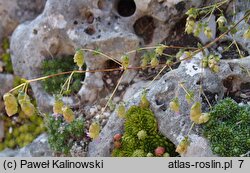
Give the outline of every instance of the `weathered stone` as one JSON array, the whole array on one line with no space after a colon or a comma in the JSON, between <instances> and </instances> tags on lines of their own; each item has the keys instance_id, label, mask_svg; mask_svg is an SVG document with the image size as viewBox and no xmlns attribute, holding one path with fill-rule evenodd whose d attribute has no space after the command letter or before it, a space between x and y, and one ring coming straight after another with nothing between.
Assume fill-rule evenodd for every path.
<instances>
[{"instance_id":1,"label":"weathered stone","mask_svg":"<svg viewBox=\"0 0 250 173\"><path fill-rule=\"evenodd\" d=\"M244 20L236 27L237 31L235 34L229 36L230 39L233 40L238 41L236 42L243 46L243 48L247 50L250 55L250 40L242 38L242 36L246 31L249 27L249 21ZM232 9L231 7L235 5L235 9L237 10L236 16L232 18L233 22L235 23L239 21L245 14L249 9L250 3L249 1L240 0L236 2L236 4L231 3L232 6L229 6L228 11L228 13L232 12L233 7Z\"/></svg>"},{"instance_id":2,"label":"weathered stone","mask_svg":"<svg viewBox=\"0 0 250 173\"><path fill-rule=\"evenodd\" d=\"M1 61L0 62L0 73L3 72L4 63Z\"/></svg>"},{"instance_id":3,"label":"weathered stone","mask_svg":"<svg viewBox=\"0 0 250 173\"><path fill-rule=\"evenodd\" d=\"M185 2L184 8L179 12L175 7L175 3L166 7L163 4L156 1L142 1L149 6L142 7L144 11L140 10L135 7L134 12L130 3L124 4L120 1L114 0L110 2L102 1L101 5L97 0L73 1L75 0L63 0L59 3L55 0L48 0L43 13L34 20L18 26L12 37L11 44L11 51L14 69L16 74L28 79L35 78L41 75L41 64L44 59L52 57L56 58L62 55L73 55L76 48L82 48L99 49L111 57L120 61L120 58L124 53L137 48L141 45L154 45L164 40L167 36L170 30L175 24L184 15L183 11L187 9L191 6L196 6L197 2ZM104 86L104 82L102 79L103 74L99 72L95 73L87 73L81 89L78 94L81 96L81 102L90 103L94 102L103 90ZM47 111L53 102L53 98L44 91L39 83L31 83L34 92L40 108ZM106 65L109 60L99 55L95 56L91 53L86 53L85 58L87 70L92 70L108 68ZM131 81L137 72L132 70L124 76L123 83L127 83ZM135 53L129 55L132 67L139 64L139 58L135 58ZM75 101L69 100L70 104Z\"/></svg>"},{"instance_id":4,"label":"weathered stone","mask_svg":"<svg viewBox=\"0 0 250 173\"><path fill-rule=\"evenodd\" d=\"M128 4L119 4L121 0L104 1L90 0L81 1L69 0L48 0L43 13L32 21L24 23L18 26L11 39L11 53L15 74L28 79L36 78L41 76L41 63L48 58L58 58L64 55L74 55L76 48L97 49L120 62L123 54L142 46L150 46L162 42L168 35L173 26L183 18L186 9L203 5L204 1L161 0L157 1L147 0L135 0L136 8ZM250 81L249 76L243 69L250 69L249 58L237 60L220 61L220 73L213 73L209 69L205 69L201 80L200 60L204 57L199 53L190 61L185 61L176 69L163 75L161 79L153 83L148 90L148 97L158 122L160 132L167 137L176 145L186 136L191 125L189 114L190 106L185 99L185 91L178 85L184 81L184 87L195 92L195 100L201 102L203 111L208 111L208 104L199 94L200 85L202 82L204 91L209 94L209 100L216 101L224 97L226 92L232 91L240 95L241 85ZM106 97L112 92L105 87L104 75L101 71L94 73L86 73L83 85L78 94L80 98L80 104L85 106L94 102L103 106L106 104ZM88 156L110 156L112 148L113 134L122 133L124 120L118 118L113 111L106 125L106 116L102 123L104 128L100 134L100 138L89 144ZM124 87L120 87L119 91L124 91L123 100L127 102L126 107L138 104L143 86L147 86L148 82L136 77L137 71L129 70L124 76L122 83ZM213 156L208 141L200 135L200 129L197 124L190 133L191 144L185 156ZM84 55L88 71L107 68L120 67L108 58L88 52ZM50 107L54 101L53 97L44 91L39 82L31 85L39 106L43 111L51 111ZM51 155L50 151L46 149L47 142L43 143L45 148L37 153L35 152L36 146L42 143L33 143L21 150L8 155L29 156ZM179 97L181 108L180 114L173 113L169 108L169 102L175 97ZM138 66L140 59L140 52L129 54L131 66ZM249 50L248 41L240 39L243 31L239 31L234 38ZM212 38L215 38L216 24L213 14L210 19L210 27L213 33ZM71 105L75 105L75 98L65 96L64 101ZM81 148L76 148L76 155L85 156L86 152L80 153ZM212 40L204 38L204 34L200 37L203 44ZM87 118L91 119L95 115L94 111L89 111ZM5 31L4 24L0 22L0 34ZM6 19L10 24L9 28L15 28L16 24ZM116 83L114 79L119 77L117 72L116 77L112 76L112 86ZM241 27L246 29L248 25L244 23ZM126 89L127 83L133 84ZM9 81L3 83L9 85ZM1 0L0 1L0 12L1 10ZM20 8L14 6L10 8ZM229 82L229 86L224 84ZM239 14L243 16L244 12Z\"/></svg>"},{"instance_id":5,"label":"weathered stone","mask_svg":"<svg viewBox=\"0 0 250 173\"><path fill-rule=\"evenodd\" d=\"M48 138L46 134L42 134L36 138L32 143L22 148L17 150L5 149L4 151L0 152L0 157L51 157L53 156L53 152L52 151L49 147L48 142Z\"/></svg>"},{"instance_id":6,"label":"weathered stone","mask_svg":"<svg viewBox=\"0 0 250 173\"><path fill-rule=\"evenodd\" d=\"M4 136L4 122L2 121L0 121L0 140L2 143ZM0 116L2 116L1 113Z\"/></svg>"},{"instance_id":7,"label":"weathered stone","mask_svg":"<svg viewBox=\"0 0 250 173\"><path fill-rule=\"evenodd\" d=\"M167 73L153 85L149 88L147 96L151 104L150 108L153 110L158 121L159 131L176 145L186 136L192 123L190 122L189 113L191 105L188 104L185 98L185 91L180 87L179 83L184 82L185 89L194 91L194 95L195 101L202 102L206 107L202 109L206 111L207 104L206 101L202 101L201 97L199 97L199 91L201 80L200 72L192 76L188 73L191 71L187 68L188 64L196 64L198 67L192 70L199 71L199 64L202 54L198 54L190 61L186 61L182 62L179 68ZM250 57L232 60L222 60L220 64L220 73L213 73L208 69L204 69L203 78L203 90L210 93L217 94L219 99L223 97L226 90L225 86L223 85L223 81L230 76L237 76L238 83L243 83L250 82L250 77L248 73L243 71L242 68L250 69ZM90 143L88 156L110 156L112 148L112 137L115 133L123 131L123 120L118 118L115 112L113 112L107 124L102 131L98 140ZM190 133L191 143L187 152L184 156L213 156L208 141L200 135L200 130L197 124ZM176 96L178 97L180 105L180 114L176 114L169 109L169 103ZM138 92L130 94L135 96L129 100L124 101L128 101L126 107L130 107L132 105L138 105L141 92Z\"/></svg>"},{"instance_id":8,"label":"weathered stone","mask_svg":"<svg viewBox=\"0 0 250 173\"><path fill-rule=\"evenodd\" d=\"M33 19L42 11L45 4L46 0L21 0L23 1L15 0L11 0L7 1L3 0L0 0L0 39L1 41L2 37L6 37L10 35L14 30L17 26L19 24L25 21Z\"/></svg>"},{"instance_id":9,"label":"weathered stone","mask_svg":"<svg viewBox=\"0 0 250 173\"><path fill-rule=\"evenodd\" d=\"M208 22L208 26L211 30L212 36L213 37L209 38L204 34L204 27L202 27L201 33L200 33L198 37L199 37L200 41L204 44L205 44L215 39L216 35L216 21L215 21L216 19L214 15L212 15L208 18L206 18L201 21L204 22Z\"/></svg>"},{"instance_id":10,"label":"weathered stone","mask_svg":"<svg viewBox=\"0 0 250 173\"><path fill-rule=\"evenodd\" d=\"M148 9L149 3L152 1L150 0L143 0L145 1L139 0L135 0L135 2L137 9L142 10L140 11L145 11Z\"/></svg>"},{"instance_id":11,"label":"weathered stone","mask_svg":"<svg viewBox=\"0 0 250 173\"><path fill-rule=\"evenodd\" d=\"M4 110L3 95L7 92L12 89L13 85L14 79L13 75L9 74L1 74L0 72L0 83L1 81L0 86L0 112L2 112Z\"/></svg>"}]
</instances>

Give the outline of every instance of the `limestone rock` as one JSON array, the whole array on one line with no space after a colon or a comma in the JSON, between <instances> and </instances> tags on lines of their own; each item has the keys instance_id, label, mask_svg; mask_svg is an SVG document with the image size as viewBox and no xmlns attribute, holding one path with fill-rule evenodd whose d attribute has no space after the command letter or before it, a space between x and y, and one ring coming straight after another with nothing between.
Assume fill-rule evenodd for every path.
<instances>
[{"instance_id":1,"label":"limestone rock","mask_svg":"<svg viewBox=\"0 0 250 173\"><path fill-rule=\"evenodd\" d=\"M216 35L216 21L215 21L216 19L214 15L211 15L211 17L203 19L202 22L207 22L208 18L209 19L208 23L208 27L210 28L212 33L212 37L211 38L207 38L207 37L204 33L204 27L203 27L201 32L198 37L199 37L200 41L204 44L205 44L215 39Z\"/></svg>"},{"instance_id":2,"label":"limestone rock","mask_svg":"<svg viewBox=\"0 0 250 173\"><path fill-rule=\"evenodd\" d=\"M146 11L148 9L149 3L152 1L150 0L142 0L144 1L140 0L135 0L136 7L140 10L142 11Z\"/></svg>"},{"instance_id":3,"label":"limestone rock","mask_svg":"<svg viewBox=\"0 0 250 173\"><path fill-rule=\"evenodd\" d=\"M197 54L192 61L186 61L182 62L179 68L167 73L148 90L148 98L151 104L150 108L153 110L158 121L159 131L176 145L186 136L191 125L191 122L189 117L189 113L191 105L188 104L185 98L185 93L183 89L179 87L179 82L184 82L185 88L194 92L195 101L200 101L204 111L208 106L207 102L199 96L200 78L200 72L192 76L186 72L190 71L185 67L190 63L198 65L201 55ZM225 92L229 89L225 86L225 82L229 77L233 77L233 79L237 79L237 83L232 79L231 84L236 91L242 84L250 82L250 75L243 71L241 67L248 69L250 69L250 57L247 58L231 60L222 60L220 64L220 73L212 73L209 69L205 69L203 76L204 82L203 88L205 93L210 93L213 98L211 100L219 99L223 97ZM90 143L88 156L110 156L110 151L112 151L112 138L115 133L123 131L123 120L118 118L115 111L111 116L107 124L102 131L98 140ZM184 156L188 157L193 156L205 157L213 155L208 142L205 138L200 135L199 127L197 124L190 134L191 143L187 152ZM173 112L169 109L169 102L176 96L178 96L180 107L180 114L178 115ZM132 105L138 105L140 98L141 91L133 93L134 97L129 100L126 106L129 107ZM193 70L199 70L199 65L198 68L194 68Z\"/></svg>"},{"instance_id":4,"label":"limestone rock","mask_svg":"<svg viewBox=\"0 0 250 173\"><path fill-rule=\"evenodd\" d=\"M12 89L13 85L14 78L13 75L9 74L1 74L0 72L0 84L1 82L0 87L0 111L1 113L4 109L3 95L7 92Z\"/></svg>"},{"instance_id":5,"label":"limestone rock","mask_svg":"<svg viewBox=\"0 0 250 173\"><path fill-rule=\"evenodd\" d=\"M5 149L4 151L0 152L0 157L52 157L53 155L53 153L49 147L48 142L47 136L46 134L42 134L36 138L32 143L22 148L17 150Z\"/></svg>"},{"instance_id":6,"label":"limestone rock","mask_svg":"<svg viewBox=\"0 0 250 173\"><path fill-rule=\"evenodd\" d=\"M120 0L114 0L110 1L104 0L100 1L94 0L77 1L73 0L64 0L60 1L52 0L48 0L42 14L32 21L24 23L18 26L13 35L11 41L11 51L14 70L16 74L28 79L39 77L41 74L41 65L42 61L48 58L57 58L63 55L73 55L77 48L99 49L113 58L119 61L121 56L127 52L136 49L140 46L149 45L154 45L163 41L167 36L170 30L178 20L182 18L185 10L192 6L198 6L193 1L183 2L182 9L177 8L175 3L167 7L156 1L142 1L149 6L140 7L145 11L139 10L140 6L137 0L138 9L133 1L124 2ZM100 94L104 88L104 83L102 79L103 73L87 73L82 88L78 93L81 98L81 103L91 103L95 101L99 95L105 95L105 93ZM40 108L48 111L54 99L44 91L39 83L32 83L32 88L34 92ZM108 68L107 65L110 60L99 55L95 56L91 53L86 53L85 58L87 70L92 70ZM131 70L124 78L123 83L130 82L137 73ZM132 66L139 63L139 59L134 52L133 54L129 54ZM75 102L71 99L70 102Z\"/></svg>"},{"instance_id":7,"label":"limestone rock","mask_svg":"<svg viewBox=\"0 0 250 173\"><path fill-rule=\"evenodd\" d=\"M5 112L3 97L3 95L7 92L12 89L13 85L14 78L13 75L9 74L1 74L0 72L0 84L1 82L0 87L0 116L2 116L1 112L2 113ZM0 121L0 142L4 136L4 122L2 121Z\"/></svg>"},{"instance_id":8,"label":"limestone rock","mask_svg":"<svg viewBox=\"0 0 250 173\"><path fill-rule=\"evenodd\" d=\"M49 147L47 134L42 134L36 138L32 143L25 147L21 148L16 156L17 157L49 157L53 156L53 152L52 151Z\"/></svg>"},{"instance_id":9,"label":"limestone rock","mask_svg":"<svg viewBox=\"0 0 250 173\"><path fill-rule=\"evenodd\" d=\"M237 33L233 35L230 35L229 39L230 38L232 40L236 40L237 42L238 43L243 46L243 48L247 50L250 55L250 40L242 38L242 36L244 33L249 27L249 20L247 23L244 19L236 28L237 28ZM239 21L245 14L250 7L250 2L248 1L240 0L236 2L235 7L237 11L236 16L232 18L235 23ZM228 8L229 10L231 6L229 6ZM227 12L230 14L231 11Z\"/></svg>"},{"instance_id":10,"label":"limestone rock","mask_svg":"<svg viewBox=\"0 0 250 173\"><path fill-rule=\"evenodd\" d=\"M7 1L3 0L0 0L0 39L1 41L2 37L6 37L14 31L18 24L28 20L34 19L38 14L42 11L45 4L46 0L21 0L23 1L15 0L11 0Z\"/></svg>"},{"instance_id":11,"label":"limestone rock","mask_svg":"<svg viewBox=\"0 0 250 173\"><path fill-rule=\"evenodd\" d=\"M4 137L4 122L2 121L0 121L0 141L2 141ZM0 116L2 116L1 114Z\"/></svg>"}]
</instances>

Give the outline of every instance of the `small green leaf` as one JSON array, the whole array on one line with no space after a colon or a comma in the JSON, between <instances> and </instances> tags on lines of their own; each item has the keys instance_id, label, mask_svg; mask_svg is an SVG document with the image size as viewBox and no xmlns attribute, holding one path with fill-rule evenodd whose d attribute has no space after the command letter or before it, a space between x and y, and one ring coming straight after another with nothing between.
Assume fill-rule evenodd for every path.
<instances>
[{"instance_id":1,"label":"small green leaf","mask_svg":"<svg viewBox=\"0 0 250 173\"><path fill-rule=\"evenodd\" d=\"M93 57L94 56L100 55L101 51L99 48L97 48L93 51L92 55L93 53Z\"/></svg>"},{"instance_id":2,"label":"small green leaf","mask_svg":"<svg viewBox=\"0 0 250 173\"><path fill-rule=\"evenodd\" d=\"M82 50L80 49L78 49L75 54L73 60L74 58L74 62L76 63L79 68L79 70L82 70L82 67L84 63L84 54Z\"/></svg>"}]
</instances>

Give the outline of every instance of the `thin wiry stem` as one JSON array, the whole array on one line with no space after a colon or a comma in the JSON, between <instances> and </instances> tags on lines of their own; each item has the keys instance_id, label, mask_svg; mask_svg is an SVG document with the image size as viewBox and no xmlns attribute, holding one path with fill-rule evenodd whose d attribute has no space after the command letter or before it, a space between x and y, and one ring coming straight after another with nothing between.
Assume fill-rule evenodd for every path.
<instances>
[{"instance_id":1,"label":"thin wiry stem","mask_svg":"<svg viewBox=\"0 0 250 173\"><path fill-rule=\"evenodd\" d=\"M159 77L162 72L166 69L167 65L165 65L153 79L154 80L151 80L149 84L148 84L146 88L147 88L151 85L152 85L155 80Z\"/></svg>"},{"instance_id":2,"label":"thin wiry stem","mask_svg":"<svg viewBox=\"0 0 250 173\"><path fill-rule=\"evenodd\" d=\"M193 47L189 47L175 46L161 45L165 48L178 49L186 49L193 50L197 50L198 48ZM128 54L134 53L138 51L145 50L149 50L157 48L159 46L149 46L151 47L146 47L135 49L137 50L132 50L128 52L125 53Z\"/></svg>"},{"instance_id":3,"label":"thin wiry stem","mask_svg":"<svg viewBox=\"0 0 250 173\"><path fill-rule=\"evenodd\" d=\"M210 108L212 108L212 106L206 95L202 89L202 94L205 98Z\"/></svg>"},{"instance_id":4,"label":"thin wiry stem","mask_svg":"<svg viewBox=\"0 0 250 173\"><path fill-rule=\"evenodd\" d=\"M101 114L103 114L105 111L107 107L114 95L118 88L118 87L120 84L123 78L126 71L127 70L125 70L119 79L116 86L108 100L105 106L102 110Z\"/></svg>"},{"instance_id":5,"label":"thin wiry stem","mask_svg":"<svg viewBox=\"0 0 250 173\"><path fill-rule=\"evenodd\" d=\"M115 62L121 66L122 66L121 62L120 62L114 58L108 55L103 53L96 50L89 49L85 48L83 48L80 50L86 51L93 52L103 56Z\"/></svg>"},{"instance_id":6,"label":"thin wiry stem","mask_svg":"<svg viewBox=\"0 0 250 173\"><path fill-rule=\"evenodd\" d=\"M71 80L74 73L73 71L69 77L68 86L67 84L67 89L66 90L68 91L70 86Z\"/></svg>"},{"instance_id":7,"label":"thin wiry stem","mask_svg":"<svg viewBox=\"0 0 250 173\"><path fill-rule=\"evenodd\" d=\"M210 47L221 39L227 34L233 30L236 26L249 16L250 13L248 13L233 26L228 30L203 47L198 49L198 48L187 47L173 46L165 46L165 48L179 48L191 49L195 50L192 54L181 60L179 60L173 63L172 65L175 65L183 61L193 57L196 54ZM33 79L27 80L28 83L34 82L51 78L62 75L71 74L72 72L77 73L85 73L87 72L92 73L99 72L103 72L120 71L125 69L122 67L120 68L106 69L88 70L68 71L41 77ZM120 65L121 65L121 63L107 55L98 51L90 49L81 49L84 50L89 51L101 54L102 55L105 57L114 61ZM9 92L12 92L26 84L23 83L16 87L10 90ZM139 69L146 68L144 67L129 67L125 70ZM140 48L139 50L143 50L156 48L158 46L153 46L155 47L150 47ZM133 50L129 52L127 52L127 54L138 51L138 50ZM152 67L149 65L145 67ZM160 67L163 64L159 64Z\"/></svg>"},{"instance_id":8,"label":"thin wiry stem","mask_svg":"<svg viewBox=\"0 0 250 173\"><path fill-rule=\"evenodd\" d=\"M9 92L12 92L24 86L25 86L26 83L23 83L19 85L10 90Z\"/></svg>"},{"instance_id":9,"label":"thin wiry stem","mask_svg":"<svg viewBox=\"0 0 250 173\"><path fill-rule=\"evenodd\" d=\"M188 132L187 136L189 136L189 135L195 124L194 122L193 122Z\"/></svg>"},{"instance_id":10,"label":"thin wiry stem","mask_svg":"<svg viewBox=\"0 0 250 173\"><path fill-rule=\"evenodd\" d=\"M243 56L236 41L235 40L233 41L236 47L239 54L240 58L243 58Z\"/></svg>"}]
</instances>

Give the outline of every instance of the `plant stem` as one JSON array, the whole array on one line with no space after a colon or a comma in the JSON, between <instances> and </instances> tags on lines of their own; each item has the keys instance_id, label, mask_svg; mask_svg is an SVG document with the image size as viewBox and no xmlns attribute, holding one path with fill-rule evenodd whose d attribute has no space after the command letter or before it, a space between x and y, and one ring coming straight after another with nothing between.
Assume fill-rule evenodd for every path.
<instances>
[{"instance_id":1,"label":"plant stem","mask_svg":"<svg viewBox=\"0 0 250 173\"><path fill-rule=\"evenodd\" d=\"M239 54L240 58L243 58L243 56L240 50L236 41L234 39L234 43L236 47Z\"/></svg>"},{"instance_id":2,"label":"plant stem","mask_svg":"<svg viewBox=\"0 0 250 173\"><path fill-rule=\"evenodd\" d=\"M176 48L194 49L195 51L189 56L181 60L179 60L173 63L172 65L175 65L181 62L190 58L196 54L210 47L221 39L227 34L233 30L236 26L246 18L248 17L250 13L247 13L244 17L240 19L237 23L228 30L203 47L198 49L198 48L187 47L173 46L165 46L163 47L170 48ZM90 70L81 71L83 70L74 71L71 71L63 72L46 76L41 77L29 80L26 81L29 83L47 79L49 78L53 78L53 77L67 74L71 74L72 72L77 73L84 73L88 72L90 73L101 72L120 71L125 69L122 66L121 68L108 69ZM109 59L110 59L121 65L121 63L120 62L105 54L91 49L81 49L84 50L98 53ZM16 87L10 90L9 92L12 92L26 84L23 83ZM127 70L135 69L139 69L146 68L144 67L128 67ZM158 47L156 46L152 47L148 47L140 48L140 50L152 49ZM132 53L138 51L136 50L132 50L132 51L125 53L127 54ZM148 66L145 67L151 67L149 64ZM163 64L159 64L159 66L161 65Z\"/></svg>"},{"instance_id":3,"label":"plant stem","mask_svg":"<svg viewBox=\"0 0 250 173\"><path fill-rule=\"evenodd\" d=\"M164 71L167 66L166 64L153 79L154 80L149 81L151 82L145 87L147 88L157 79L160 74Z\"/></svg>"},{"instance_id":4,"label":"plant stem","mask_svg":"<svg viewBox=\"0 0 250 173\"><path fill-rule=\"evenodd\" d=\"M175 46L161 45L165 48L178 49L184 49L197 50L198 48L193 47L189 47ZM128 52L125 53L128 54L134 53L138 51L144 50L148 50L157 48L157 46L152 46L148 47L145 47L134 50L132 50Z\"/></svg>"},{"instance_id":5,"label":"plant stem","mask_svg":"<svg viewBox=\"0 0 250 173\"><path fill-rule=\"evenodd\" d=\"M9 91L10 92L12 92L24 86L26 84L24 83L23 83L19 85Z\"/></svg>"},{"instance_id":6,"label":"plant stem","mask_svg":"<svg viewBox=\"0 0 250 173\"><path fill-rule=\"evenodd\" d=\"M187 136L189 136L189 135L195 124L194 122L193 122L188 132Z\"/></svg>"},{"instance_id":7,"label":"plant stem","mask_svg":"<svg viewBox=\"0 0 250 173\"><path fill-rule=\"evenodd\" d=\"M101 115L103 114L107 107L109 103L113 97L118 88L118 87L120 84L123 78L126 71L126 69L122 74L119 80L118 81L116 86L108 100L105 106L102 110Z\"/></svg>"},{"instance_id":8,"label":"plant stem","mask_svg":"<svg viewBox=\"0 0 250 173\"><path fill-rule=\"evenodd\" d=\"M69 77L67 88L66 90L68 91L70 86L71 80L74 73L74 70Z\"/></svg>"},{"instance_id":9,"label":"plant stem","mask_svg":"<svg viewBox=\"0 0 250 173\"><path fill-rule=\"evenodd\" d=\"M121 66L123 65L119 62L119 61L114 58L113 58L110 56L98 51L90 49L84 48L80 50L87 51L97 53L115 62Z\"/></svg>"},{"instance_id":10,"label":"plant stem","mask_svg":"<svg viewBox=\"0 0 250 173\"><path fill-rule=\"evenodd\" d=\"M60 95L64 94L63 93L63 91L68 82L69 78L68 77L61 88Z\"/></svg>"},{"instance_id":11,"label":"plant stem","mask_svg":"<svg viewBox=\"0 0 250 173\"><path fill-rule=\"evenodd\" d=\"M202 89L202 94L205 98L207 102L208 103L210 108L212 108L212 106L206 95Z\"/></svg>"}]
</instances>

